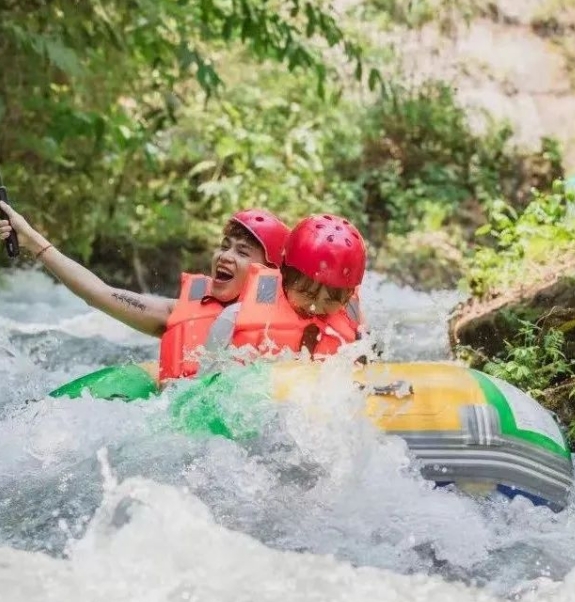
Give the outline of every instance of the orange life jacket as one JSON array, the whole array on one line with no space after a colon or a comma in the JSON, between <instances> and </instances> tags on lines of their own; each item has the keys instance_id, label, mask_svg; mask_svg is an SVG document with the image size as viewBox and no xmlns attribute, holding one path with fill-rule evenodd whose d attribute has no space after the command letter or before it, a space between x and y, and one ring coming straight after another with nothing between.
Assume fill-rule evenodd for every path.
<instances>
[{"instance_id":1,"label":"orange life jacket","mask_svg":"<svg viewBox=\"0 0 575 602\"><path fill-rule=\"evenodd\" d=\"M194 354L205 342L212 323L217 319L224 307L221 303L210 295L212 279L201 274L194 274L182 273L180 295L175 307L168 319L166 331L162 337L160 347L160 381L177 378L194 376L198 369L198 364Z\"/></svg>"},{"instance_id":2,"label":"orange life jacket","mask_svg":"<svg viewBox=\"0 0 575 602\"><path fill-rule=\"evenodd\" d=\"M337 352L342 343L352 342L358 339L357 323L349 317L344 308L330 316L303 318L292 308L284 294L279 270L267 268L253 263L241 299L241 306L237 315L233 337L231 343L236 347L250 345L262 353L277 353L283 349L287 348L297 352L301 350L306 328L314 324L317 328L317 338L314 342L313 356L331 355Z\"/></svg>"}]
</instances>

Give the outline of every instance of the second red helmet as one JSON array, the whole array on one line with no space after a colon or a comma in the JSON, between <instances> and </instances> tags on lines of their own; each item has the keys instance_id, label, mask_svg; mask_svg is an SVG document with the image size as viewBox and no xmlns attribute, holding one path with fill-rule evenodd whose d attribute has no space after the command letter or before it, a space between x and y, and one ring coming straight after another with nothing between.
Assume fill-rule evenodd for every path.
<instances>
[{"instance_id":1,"label":"second red helmet","mask_svg":"<svg viewBox=\"0 0 575 602\"><path fill-rule=\"evenodd\" d=\"M357 229L347 220L334 215L324 214L322 215L313 215L302 220L295 226L286 242L284 261L286 265L293 267L314 280L328 286L338 288L353 288L361 283L366 267L366 247L363 238Z\"/></svg>"},{"instance_id":2,"label":"second red helmet","mask_svg":"<svg viewBox=\"0 0 575 602\"><path fill-rule=\"evenodd\" d=\"M265 253L266 261L276 267L280 266L282 262L282 256L285 244L290 232L289 228L271 212L261 209L248 209L236 213L231 217L230 221L235 221L243 226L259 241L263 248Z\"/></svg>"}]
</instances>

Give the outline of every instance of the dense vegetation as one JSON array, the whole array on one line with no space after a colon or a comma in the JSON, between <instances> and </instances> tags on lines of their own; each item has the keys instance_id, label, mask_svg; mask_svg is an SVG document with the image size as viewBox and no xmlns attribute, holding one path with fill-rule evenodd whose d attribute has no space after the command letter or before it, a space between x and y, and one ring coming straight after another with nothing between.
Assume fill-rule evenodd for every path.
<instances>
[{"instance_id":1,"label":"dense vegetation","mask_svg":"<svg viewBox=\"0 0 575 602\"><path fill-rule=\"evenodd\" d=\"M109 243L114 251L128 252L128 257L143 248L165 243L176 249L201 250L211 241L224 214L236 205L219 207L212 193L199 190L198 181L206 161L229 160L235 149L214 148L212 143L222 129L235 136L234 128L240 125L229 111L236 104L223 88L221 75L252 70L256 60L272 59L279 64L278 71L304 69L317 96L327 80L319 42L310 43L309 38L319 39L321 46L339 49L361 78L362 60L359 48L342 33L332 15L310 2L271 3L254 0L235 2L204 0L198 2L133 0L129 2L64 0L53 2L35 1L4 4L0 11L0 52L3 59L1 103L0 161L4 178L19 206L66 251L88 262ZM244 144L246 151L259 153L256 135ZM186 123L199 125L210 119L199 138ZM233 176L233 166L221 165L222 177ZM260 138L272 135L262 123ZM213 217L214 228L205 227ZM220 122L230 117L229 127ZM249 113L251 98L244 104Z\"/></svg>"},{"instance_id":2,"label":"dense vegetation","mask_svg":"<svg viewBox=\"0 0 575 602\"><path fill-rule=\"evenodd\" d=\"M535 190L532 199L525 208L517 209L499 197L487 202L488 221L475 232L479 242L475 251L468 259L466 272L469 289L478 297L492 296L520 284L524 286L536 282L541 273L546 269L552 258L559 259L564 262L575 258L575 214L574 210L575 194L565 190L562 181L555 181L552 191L545 193Z\"/></svg>"},{"instance_id":3,"label":"dense vegetation","mask_svg":"<svg viewBox=\"0 0 575 602\"><path fill-rule=\"evenodd\" d=\"M248 0L91 2L29 0L0 7L0 54L4 58L0 99L0 166L16 205L64 251L86 262L111 279L129 286L170 288L182 266L201 269L227 215L241 207L256 205L268 207L290 222L309 212L324 210L345 214L356 221L371 238L376 259L377 249L414 230L439 229L464 221L463 245L478 224L460 217L471 205L480 207L499 194L517 197L522 188L516 176L527 160L510 142L510 127L494 123L483 135L474 134L450 87L438 81L408 86L394 67L394 54L384 42L374 43L363 34L362 23L372 20L381 31L398 24L417 28L435 17L446 27L455 16L468 13L472 4L464 1L406 3L376 0L360 3L342 20L321 3L293 1L282 3ZM542 186L560 172L560 161L545 142L539 159L548 164Z\"/></svg>"}]
</instances>

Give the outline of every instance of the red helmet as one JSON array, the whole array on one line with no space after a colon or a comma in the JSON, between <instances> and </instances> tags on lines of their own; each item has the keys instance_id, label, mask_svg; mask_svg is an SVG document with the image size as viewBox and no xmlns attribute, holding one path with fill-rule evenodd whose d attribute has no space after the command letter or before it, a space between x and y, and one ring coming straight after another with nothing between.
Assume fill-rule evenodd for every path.
<instances>
[{"instance_id":1,"label":"red helmet","mask_svg":"<svg viewBox=\"0 0 575 602\"><path fill-rule=\"evenodd\" d=\"M366 265L366 249L364 241L360 233L349 221L337 216L324 214L325 215L313 215L302 220L295 226L287 240L285 248L285 264L293 267L314 280L328 286L338 288L353 288L361 283Z\"/></svg>"},{"instance_id":2,"label":"red helmet","mask_svg":"<svg viewBox=\"0 0 575 602\"><path fill-rule=\"evenodd\" d=\"M230 221L235 221L243 226L257 239L264 249L266 261L278 267L281 265L284 246L290 231L287 225L270 212L262 209L249 209L235 213L230 219Z\"/></svg>"}]
</instances>

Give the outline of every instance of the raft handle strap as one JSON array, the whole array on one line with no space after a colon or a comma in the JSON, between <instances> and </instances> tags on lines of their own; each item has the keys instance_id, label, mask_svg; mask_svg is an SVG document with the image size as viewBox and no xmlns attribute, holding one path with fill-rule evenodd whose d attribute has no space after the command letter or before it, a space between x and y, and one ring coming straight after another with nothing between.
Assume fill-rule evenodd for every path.
<instances>
[{"instance_id":1,"label":"raft handle strap","mask_svg":"<svg viewBox=\"0 0 575 602\"><path fill-rule=\"evenodd\" d=\"M398 398L401 398L413 395L414 392L412 384L404 380L397 380L385 385L379 385L371 387L357 382L360 390L368 389L371 394L382 396L394 396Z\"/></svg>"}]
</instances>

